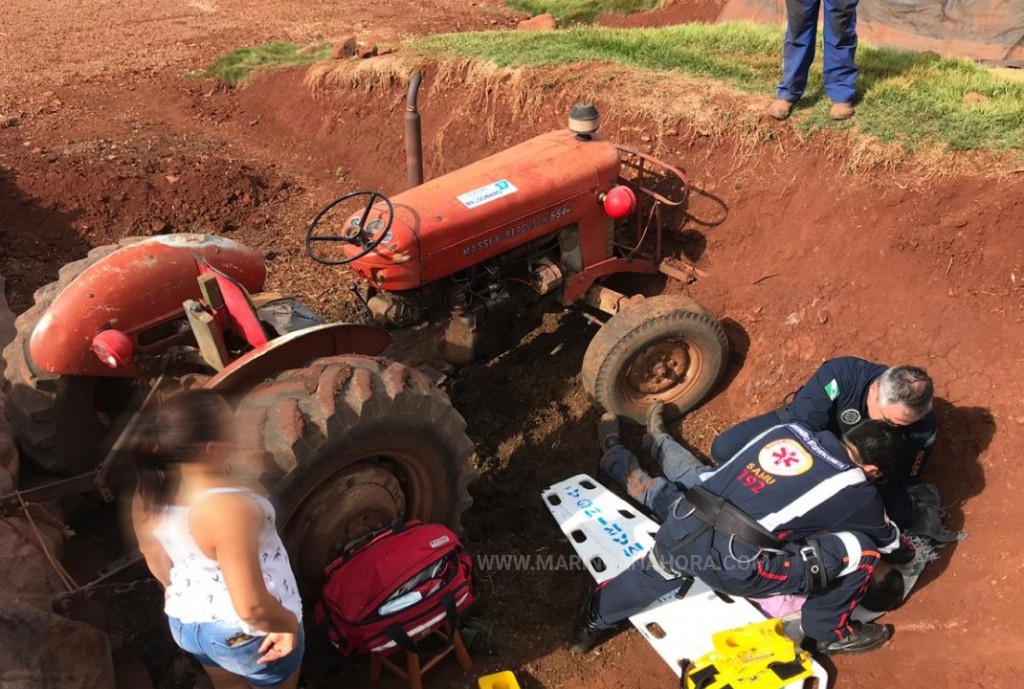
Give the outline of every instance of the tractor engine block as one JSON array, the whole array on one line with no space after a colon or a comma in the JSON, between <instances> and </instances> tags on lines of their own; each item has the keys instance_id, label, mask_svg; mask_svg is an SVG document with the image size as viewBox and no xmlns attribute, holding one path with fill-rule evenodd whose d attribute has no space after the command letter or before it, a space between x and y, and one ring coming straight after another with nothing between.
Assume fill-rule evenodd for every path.
<instances>
[{"instance_id":1,"label":"tractor engine block","mask_svg":"<svg viewBox=\"0 0 1024 689\"><path fill-rule=\"evenodd\" d=\"M565 274L558 262L558 242L551 237L519 249L418 290L391 292L377 290L367 285L364 300L374 322L392 330L403 360L429 364L438 368L461 367L478 360L490 358L508 350L538 324L544 312L554 304Z\"/></svg>"}]
</instances>

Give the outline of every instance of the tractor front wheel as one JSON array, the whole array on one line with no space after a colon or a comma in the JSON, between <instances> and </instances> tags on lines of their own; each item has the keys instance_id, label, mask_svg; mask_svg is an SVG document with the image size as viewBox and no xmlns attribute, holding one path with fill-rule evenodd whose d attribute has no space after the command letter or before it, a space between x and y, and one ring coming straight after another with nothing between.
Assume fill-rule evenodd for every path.
<instances>
[{"instance_id":1,"label":"tractor front wheel","mask_svg":"<svg viewBox=\"0 0 1024 689\"><path fill-rule=\"evenodd\" d=\"M443 392L419 371L389 360L353 355L317 359L305 368L287 371L252 391L238 406L242 426L264 457L261 482L274 498L279 510L279 525L304 596L316 594L322 585L324 568L353 540L400 520L416 519L458 527L460 517L472 502L466 487L475 475L471 462L475 447L465 433L466 423Z\"/></svg>"},{"instance_id":2,"label":"tractor front wheel","mask_svg":"<svg viewBox=\"0 0 1024 689\"><path fill-rule=\"evenodd\" d=\"M602 326L587 349L582 368L582 378L585 389L602 409L643 423L650 406L659 401L664 402L666 418L677 418L701 402L711 391L722 375L728 358L728 343L722 325L695 302L682 296L656 296L642 301L615 315Z\"/></svg>"}]
</instances>

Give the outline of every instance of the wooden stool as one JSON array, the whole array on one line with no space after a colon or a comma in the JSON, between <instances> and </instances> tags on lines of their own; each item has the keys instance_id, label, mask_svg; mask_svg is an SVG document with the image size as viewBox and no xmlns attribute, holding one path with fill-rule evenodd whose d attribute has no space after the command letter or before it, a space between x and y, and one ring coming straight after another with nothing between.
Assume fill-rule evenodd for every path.
<instances>
[{"instance_id":1,"label":"wooden stool","mask_svg":"<svg viewBox=\"0 0 1024 689\"><path fill-rule=\"evenodd\" d=\"M450 647L430 658L426 663L421 663L420 655L413 652L405 652L406 662L406 669L388 658L377 654L371 654L370 679L376 683L381 679L382 667L386 667L399 677L407 681L411 689L423 689L423 674L435 666L448 655L454 652L463 671L468 672L472 667L472 661L457 629L452 629L449 624L445 623L438 629L427 636L437 635L445 642L451 641Z\"/></svg>"}]
</instances>

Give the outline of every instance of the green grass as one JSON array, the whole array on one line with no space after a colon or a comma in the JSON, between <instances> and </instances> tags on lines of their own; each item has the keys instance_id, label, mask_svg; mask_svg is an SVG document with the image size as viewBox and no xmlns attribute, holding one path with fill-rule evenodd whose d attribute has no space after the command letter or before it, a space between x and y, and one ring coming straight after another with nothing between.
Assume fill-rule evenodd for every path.
<instances>
[{"instance_id":1,"label":"green grass","mask_svg":"<svg viewBox=\"0 0 1024 689\"><path fill-rule=\"evenodd\" d=\"M899 142L911 149L937 143L951 150L991 149L1004 150L1024 148L1024 82L1010 80L973 63L939 57L935 54L906 52L862 46L857 55L861 73L858 88L863 97L853 121L836 125L827 118L829 102L822 92L819 43L817 66L812 70L809 88L793 118L805 132L827 127L853 127L886 143ZM626 65L648 71L676 70L691 76L717 80L743 93L772 95L780 73L782 32L779 28L743 23L723 24L691 24L658 29L612 29L581 27L555 32L487 32L433 36L413 41L412 48L424 54L473 57L507 67L555 65L583 61L601 61ZM965 103L964 95L974 92L988 99L983 103Z\"/></svg>"},{"instance_id":2,"label":"green grass","mask_svg":"<svg viewBox=\"0 0 1024 689\"><path fill-rule=\"evenodd\" d=\"M659 0L506 0L506 4L513 9L530 13L532 15L547 13L554 15L560 24L587 23L594 21L600 14L611 13L632 14L652 9L658 5Z\"/></svg>"},{"instance_id":3,"label":"green grass","mask_svg":"<svg viewBox=\"0 0 1024 689\"><path fill-rule=\"evenodd\" d=\"M329 58L331 47L327 45L311 50L290 43L276 42L263 45L240 48L221 57L204 71L192 73L192 76L214 78L234 86L246 81L254 71L262 69L278 68L296 65L308 64Z\"/></svg>"}]
</instances>

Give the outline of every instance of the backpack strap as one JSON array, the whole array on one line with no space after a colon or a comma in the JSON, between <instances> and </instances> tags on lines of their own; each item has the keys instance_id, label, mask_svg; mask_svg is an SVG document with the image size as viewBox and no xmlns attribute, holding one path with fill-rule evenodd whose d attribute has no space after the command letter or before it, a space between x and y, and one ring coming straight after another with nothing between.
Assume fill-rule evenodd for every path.
<instances>
[{"instance_id":1,"label":"backpack strap","mask_svg":"<svg viewBox=\"0 0 1024 689\"><path fill-rule=\"evenodd\" d=\"M446 621L450 630L446 642L436 653L439 654L447 651L452 646L457 618L457 609L455 599L451 591L443 595L441 600L446 612ZM421 654L419 646L400 625L394 624L385 629L385 633L393 640L398 647L407 652Z\"/></svg>"}]
</instances>

